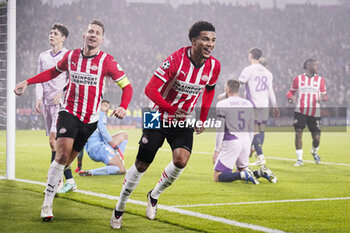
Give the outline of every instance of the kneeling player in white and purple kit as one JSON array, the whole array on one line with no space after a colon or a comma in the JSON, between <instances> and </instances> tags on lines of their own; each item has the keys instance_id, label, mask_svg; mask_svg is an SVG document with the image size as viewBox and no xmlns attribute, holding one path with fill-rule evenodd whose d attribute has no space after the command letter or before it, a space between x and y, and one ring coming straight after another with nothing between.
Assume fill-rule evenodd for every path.
<instances>
[{"instance_id":1,"label":"kneeling player in white and purple kit","mask_svg":"<svg viewBox=\"0 0 350 233\"><path fill-rule=\"evenodd\" d=\"M256 178L263 177L274 183L277 181L276 176L265 166L260 167L260 169L253 172L253 173L248 169L251 145L254 135L254 112L253 105L248 101L238 96L240 84L237 80L228 80L225 86L226 99L225 99L217 103L217 115L221 122L221 128L217 130L216 142L216 146L213 159L214 164L214 181L219 182L231 182L237 180L245 180L253 183L254 184L259 184ZM234 167L236 167L237 172L232 172Z\"/></svg>"}]
</instances>

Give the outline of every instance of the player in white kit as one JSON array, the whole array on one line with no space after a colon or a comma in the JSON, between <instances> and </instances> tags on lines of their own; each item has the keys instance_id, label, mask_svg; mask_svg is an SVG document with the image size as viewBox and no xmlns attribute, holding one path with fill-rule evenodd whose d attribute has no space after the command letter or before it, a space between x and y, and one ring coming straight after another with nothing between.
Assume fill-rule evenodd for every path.
<instances>
[{"instance_id":1,"label":"player in white kit","mask_svg":"<svg viewBox=\"0 0 350 233\"><path fill-rule=\"evenodd\" d=\"M257 154L257 160L254 165L262 165L266 163L262 150L262 145L264 141L266 124L268 120L269 116L269 99L271 103L273 108L273 117L279 117L279 111L277 107L276 99L272 84L273 78L272 73L259 63L259 60L262 56L262 50L258 48L253 48L249 50L248 60L249 58L250 65L243 69L240 75L239 80L242 84L245 84L245 91L246 99L252 103L255 110L255 131L258 133L254 136L253 143L254 147Z\"/></svg>"},{"instance_id":2,"label":"player in white kit","mask_svg":"<svg viewBox=\"0 0 350 233\"><path fill-rule=\"evenodd\" d=\"M44 83L40 83L36 85L36 112L41 113L42 111L45 121L46 135L49 136L49 141L51 149L51 163L54 159L56 154L56 125L59 109L59 105L62 94L68 78L68 75L65 71L56 78ZM50 49L40 53L38 61L38 74L55 66L57 62L63 58L64 54L68 51L63 45L69 33L67 28L63 24L55 23L50 30L49 37ZM72 176L71 168L68 168L64 173L66 180L66 184L58 189L57 193L65 193L70 191L76 189L76 184ZM63 184L63 180L61 180L60 185Z\"/></svg>"},{"instance_id":3,"label":"player in white kit","mask_svg":"<svg viewBox=\"0 0 350 233\"><path fill-rule=\"evenodd\" d=\"M239 179L248 181L254 184L260 184L255 178L263 177L274 183L277 181L276 176L265 166L261 166L261 168L253 173L248 168L251 145L254 135L254 112L253 105L249 101L238 96L240 84L238 80L228 80L225 86L226 99L218 102L216 108L217 112L217 116L222 122L220 129L217 129L215 153L213 157L214 167L214 181L219 182L231 182ZM235 166L238 171L232 172Z\"/></svg>"}]
</instances>

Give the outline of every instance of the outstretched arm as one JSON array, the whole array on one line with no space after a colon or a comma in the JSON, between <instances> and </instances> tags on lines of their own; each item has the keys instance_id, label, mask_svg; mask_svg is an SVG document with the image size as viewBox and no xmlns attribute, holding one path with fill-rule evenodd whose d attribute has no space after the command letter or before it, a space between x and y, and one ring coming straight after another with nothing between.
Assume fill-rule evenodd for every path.
<instances>
[{"instance_id":1,"label":"outstretched arm","mask_svg":"<svg viewBox=\"0 0 350 233\"><path fill-rule=\"evenodd\" d=\"M50 69L40 73L37 75L33 77L23 81L16 85L14 91L16 95L22 95L27 87L29 85L33 84L46 82L52 79L57 77L61 72L60 72L54 67Z\"/></svg>"}]
</instances>

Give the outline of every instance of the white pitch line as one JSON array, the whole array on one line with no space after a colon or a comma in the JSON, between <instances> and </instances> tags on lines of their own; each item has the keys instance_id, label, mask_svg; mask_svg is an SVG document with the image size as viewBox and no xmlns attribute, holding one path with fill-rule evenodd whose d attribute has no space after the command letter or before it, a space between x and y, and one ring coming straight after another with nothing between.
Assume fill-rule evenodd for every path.
<instances>
[{"instance_id":1,"label":"white pitch line","mask_svg":"<svg viewBox=\"0 0 350 233\"><path fill-rule=\"evenodd\" d=\"M283 158L273 157L265 156L265 158L269 159L278 160L291 161L295 162L295 159ZM350 166L350 164L339 163L325 162L320 162L320 164L334 165L343 166ZM207 154L211 155L214 153L210 152L196 151L192 151L193 154ZM304 160L303 161L303 162L308 163L315 163L314 161ZM167 149L160 149L160 151L171 152L171 150ZM127 147L127 149L131 149L135 150L139 148L137 147Z\"/></svg>"},{"instance_id":2,"label":"white pitch line","mask_svg":"<svg viewBox=\"0 0 350 233\"><path fill-rule=\"evenodd\" d=\"M215 216L200 213L181 209L170 206L164 205L158 205L158 209L162 209L168 211L199 218L205 219L222 223L239 227L246 228L258 231L270 233L286 233L283 231L252 224L240 222ZM77 189L73 192L81 193L87 195L113 200L118 200L119 198L111 195L82 190ZM17 181L26 183L37 184L41 185L46 186L46 184L42 182L28 180L20 179L14 179ZM147 206L147 202L129 199L127 203L131 203L144 206Z\"/></svg>"},{"instance_id":3,"label":"white pitch line","mask_svg":"<svg viewBox=\"0 0 350 233\"><path fill-rule=\"evenodd\" d=\"M179 208L198 207L218 206L229 205L241 205L258 204L277 203L297 202L306 202L325 201L345 200L350 200L350 197L340 197L336 198L326 198L306 199L294 199L280 200L264 201L246 202L226 203L215 203L203 204L183 205L172 205L171 207Z\"/></svg>"},{"instance_id":4,"label":"white pitch line","mask_svg":"<svg viewBox=\"0 0 350 233\"><path fill-rule=\"evenodd\" d=\"M350 167L350 164L340 163L326 162L322 162L321 160L320 164L332 165L341 166L346 166ZM265 156L265 158L269 159L287 161L291 161L295 162L295 159L283 158L273 157ZM45 146L49 146L46 144L20 144L16 146L18 146L22 147L33 146L38 146L36 147ZM192 151L193 154L205 154L212 155L213 153L214 152L196 151ZM126 149L138 150L138 147L126 147ZM159 151L170 152L172 151L168 149L159 149ZM307 160L303 160L304 163L316 163L313 161Z\"/></svg>"},{"instance_id":5,"label":"white pitch line","mask_svg":"<svg viewBox=\"0 0 350 233\"><path fill-rule=\"evenodd\" d=\"M334 165L343 166L349 166L350 168L350 164L338 163L326 162L322 162L321 160L320 164ZM265 158L269 159L280 160L291 161L295 162L296 161L295 159L281 158L275 157L271 157L265 156ZM315 161L303 160L303 162L310 163L315 163Z\"/></svg>"}]
</instances>

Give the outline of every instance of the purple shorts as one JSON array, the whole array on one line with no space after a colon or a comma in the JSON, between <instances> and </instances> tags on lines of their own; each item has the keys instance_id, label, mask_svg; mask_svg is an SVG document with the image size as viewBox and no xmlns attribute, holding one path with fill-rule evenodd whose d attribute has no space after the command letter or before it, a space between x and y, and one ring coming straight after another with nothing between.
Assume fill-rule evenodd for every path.
<instances>
[{"instance_id":1,"label":"purple shorts","mask_svg":"<svg viewBox=\"0 0 350 233\"><path fill-rule=\"evenodd\" d=\"M46 134L48 137L50 133L56 133L57 131L56 127L58 115L59 109L59 105L43 105L43 114L45 121Z\"/></svg>"},{"instance_id":2,"label":"purple shorts","mask_svg":"<svg viewBox=\"0 0 350 233\"><path fill-rule=\"evenodd\" d=\"M222 148L218 155L216 162L214 166L214 170L220 172L228 172L226 171L232 172L234 168L241 169L248 167L249 163L249 158L251 146L251 142L250 137L246 136L248 137L243 137L239 139L230 140L226 141L223 141Z\"/></svg>"}]
</instances>

